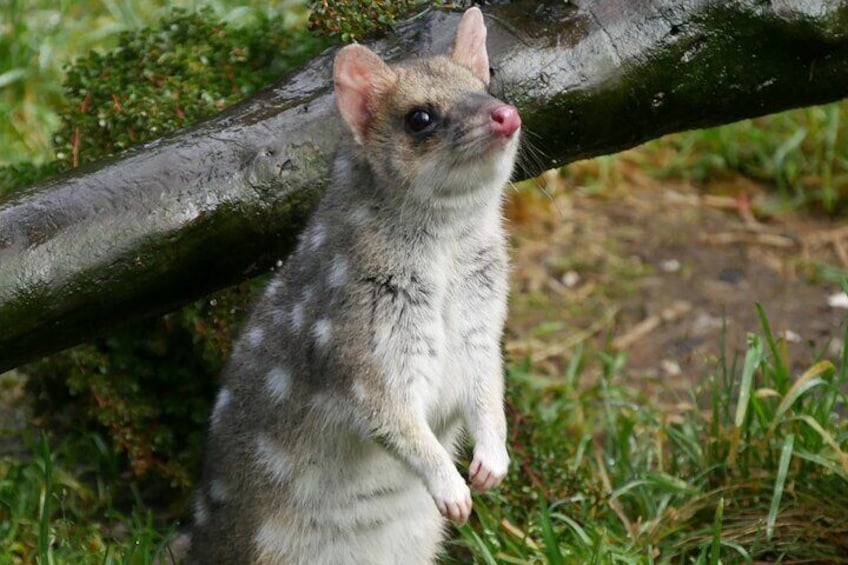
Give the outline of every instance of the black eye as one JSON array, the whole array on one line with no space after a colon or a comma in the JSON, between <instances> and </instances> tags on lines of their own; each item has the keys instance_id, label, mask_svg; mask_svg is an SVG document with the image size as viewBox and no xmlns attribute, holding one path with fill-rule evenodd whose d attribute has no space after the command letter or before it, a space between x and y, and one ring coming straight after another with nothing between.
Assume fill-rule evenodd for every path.
<instances>
[{"instance_id":1,"label":"black eye","mask_svg":"<svg viewBox=\"0 0 848 565\"><path fill-rule=\"evenodd\" d=\"M418 133L422 132L435 123L436 119L435 114L429 110L420 108L411 111L406 116L405 120L408 130L413 133Z\"/></svg>"}]
</instances>

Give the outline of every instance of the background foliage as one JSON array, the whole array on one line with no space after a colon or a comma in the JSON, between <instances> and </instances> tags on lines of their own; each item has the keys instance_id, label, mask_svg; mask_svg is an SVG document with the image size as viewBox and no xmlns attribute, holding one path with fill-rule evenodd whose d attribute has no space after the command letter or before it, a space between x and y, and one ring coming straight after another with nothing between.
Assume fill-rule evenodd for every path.
<instances>
[{"instance_id":1,"label":"background foliage","mask_svg":"<svg viewBox=\"0 0 848 565\"><path fill-rule=\"evenodd\" d=\"M0 165L16 163L46 163L55 157L52 134L59 128L62 114L69 105L63 86L66 68L75 58L95 53L106 54L118 45L122 33L141 30L167 15L176 8L194 12L203 7L213 19L230 27L249 27L261 18L275 18L286 30L302 25L307 15L306 0L151 0L144 2L129 0L8 0L0 4L0 114L9 117L0 124Z\"/></svg>"},{"instance_id":2,"label":"background foliage","mask_svg":"<svg viewBox=\"0 0 848 565\"><path fill-rule=\"evenodd\" d=\"M765 315L763 337L752 336L745 362L723 357L706 389L711 409L670 420L624 382L625 358L611 352L576 351L560 379L543 378L520 362L509 371L514 458L525 463L512 471L503 491L475 498L476 520L461 530L446 559L458 562L509 563L544 562L714 563L766 559L841 559L848 551L845 528L848 432L844 424L846 365L814 365L806 374L793 374L778 342L770 336ZM0 7L0 110L10 116L0 131L0 195L53 174L145 142L211 114L274 81L327 44L326 34L350 40L401 17L389 7L416 3L371 2L367 11L345 2L317 2L309 34L304 2L210 2L198 13L199 2L143 2L131 0L37 1L10 0ZM194 477L214 383L253 290L261 280L212 295L179 311L24 367L39 424L50 432L41 438L31 436L22 458L0 458L0 563L149 563L175 529L184 496ZM848 106L843 102L670 137L649 144L646 165L656 177L701 181L744 174L772 185L782 207L805 207L821 214L840 214L848 201L848 142L844 125ZM583 377L597 371L601 380Z\"/></svg>"},{"instance_id":3,"label":"background foliage","mask_svg":"<svg viewBox=\"0 0 848 565\"><path fill-rule=\"evenodd\" d=\"M118 33L114 48L104 53L92 51L78 58L65 74L62 111L54 138L56 159L46 164L15 164L0 171L0 185L7 191L164 135L218 111L280 78L322 48L326 41L308 32L304 19L285 14L270 15L254 10L237 25L218 18L210 7L195 11L175 10L150 27ZM181 494L188 488L195 473L209 401L242 311L249 301L251 287L247 283L219 293L165 317L143 323L100 340L51 356L24 368L45 423L81 437L93 432L104 434L135 477L172 485ZM246 7L230 10L230 15L247 11ZM302 11L303 5L288 8Z\"/></svg>"}]
</instances>

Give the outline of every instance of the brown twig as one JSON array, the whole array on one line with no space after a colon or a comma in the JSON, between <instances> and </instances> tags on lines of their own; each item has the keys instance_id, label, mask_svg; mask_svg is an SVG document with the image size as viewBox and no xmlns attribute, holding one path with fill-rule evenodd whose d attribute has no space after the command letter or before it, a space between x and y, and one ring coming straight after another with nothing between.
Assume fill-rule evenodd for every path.
<instances>
[{"instance_id":1,"label":"brown twig","mask_svg":"<svg viewBox=\"0 0 848 565\"><path fill-rule=\"evenodd\" d=\"M692 307L691 303L683 301L678 301L658 314L653 314L640 322L626 333L614 339L611 345L614 350L621 351L629 348L632 344L648 335L660 326L663 322L671 322L675 321L691 311Z\"/></svg>"}]
</instances>

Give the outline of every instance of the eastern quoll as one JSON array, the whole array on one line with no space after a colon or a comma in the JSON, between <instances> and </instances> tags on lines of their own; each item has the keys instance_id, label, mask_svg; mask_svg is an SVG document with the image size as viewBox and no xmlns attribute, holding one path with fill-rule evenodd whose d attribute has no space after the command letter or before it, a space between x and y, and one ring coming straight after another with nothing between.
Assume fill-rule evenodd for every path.
<instances>
[{"instance_id":1,"label":"eastern quoll","mask_svg":"<svg viewBox=\"0 0 848 565\"><path fill-rule=\"evenodd\" d=\"M332 180L294 254L268 286L249 319L225 371L212 417L202 480L196 496L189 564L429 564L435 561L445 526L443 517L464 524L472 508L469 487L452 460L461 429L475 443L468 475L472 486L483 491L499 484L508 468L500 343L506 310L507 257L501 210L502 191L510 176L519 143L521 122L517 109L488 95L489 67L483 16L473 7L462 16L451 53L390 67L364 46L345 46L335 58L334 79L337 107L351 134L333 161Z\"/></svg>"}]
</instances>

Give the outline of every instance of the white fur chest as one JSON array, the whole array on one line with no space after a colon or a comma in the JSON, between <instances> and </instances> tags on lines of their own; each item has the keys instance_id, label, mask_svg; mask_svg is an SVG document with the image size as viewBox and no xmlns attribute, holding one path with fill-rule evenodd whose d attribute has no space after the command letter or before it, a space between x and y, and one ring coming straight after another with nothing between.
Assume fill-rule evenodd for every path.
<instances>
[{"instance_id":1,"label":"white fur chest","mask_svg":"<svg viewBox=\"0 0 848 565\"><path fill-rule=\"evenodd\" d=\"M419 377L414 384L414 395L420 400L432 425L446 424L471 400L469 383L478 371L498 371L500 366L500 342L506 311L507 289L507 264L505 236L501 225L499 205L493 205L475 218L473 229L462 230L455 236L441 241L430 255L417 256L415 268L421 271L438 291L432 308L421 320L423 330L432 337L433 349L429 358L423 361Z\"/></svg>"}]
</instances>

